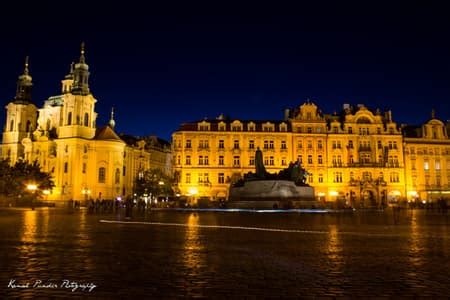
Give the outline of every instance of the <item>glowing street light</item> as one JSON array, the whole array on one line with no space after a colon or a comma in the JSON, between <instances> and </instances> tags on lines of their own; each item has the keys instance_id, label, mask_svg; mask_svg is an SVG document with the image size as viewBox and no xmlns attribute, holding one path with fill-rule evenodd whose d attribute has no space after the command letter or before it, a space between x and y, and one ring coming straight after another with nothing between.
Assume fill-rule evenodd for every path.
<instances>
[{"instance_id":1,"label":"glowing street light","mask_svg":"<svg viewBox=\"0 0 450 300\"><path fill-rule=\"evenodd\" d=\"M31 198L31 202L32 210L34 210L34 196L35 192L37 189L38 188L36 184L33 183L26 185L26 189L30 191L33 195L32 200Z\"/></svg>"}]
</instances>

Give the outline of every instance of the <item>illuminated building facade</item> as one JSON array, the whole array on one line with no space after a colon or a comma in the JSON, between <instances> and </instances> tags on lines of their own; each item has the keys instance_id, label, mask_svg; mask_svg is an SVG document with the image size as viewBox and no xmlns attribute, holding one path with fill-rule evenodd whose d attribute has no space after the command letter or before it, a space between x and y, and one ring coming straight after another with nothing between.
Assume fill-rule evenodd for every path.
<instances>
[{"instance_id":1,"label":"illuminated building facade","mask_svg":"<svg viewBox=\"0 0 450 300\"><path fill-rule=\"evenodd\" d=\"M316 197L320 201L340 201L356 207L365 206L377 206L405 199L429 199L430 192L444 197L450 190L450 143L444 123L434 118L422 127L421 135L411 136L412 129L407 126L400 125L393 121L391 112L372 111L363 105L355 107L345 104L341 113L323 114L315 104L309 101L295 109L285 111L284 119L275 121L235 120L220 116L214 119L182 124L172 137L173 165L180 194L213 200L226 199L230 183L249 172L254 171L254 154L258 147L263 151L264 163L268 172L273 173L287 167L289 163L299 160L311 174L308 178L308 183L315 188Z\"/></svg>"},{"instance_id":2,"label":"illuminated building facade","mask_svg":"<svg viewBox=\"0 0 450 300\"><path fill-rule=\"evenodd\" d=\"M9 159L13 165L17 160L38 161L43 171L52 173L56 186L47 197L47 200L63 200L112 199L133 194L134 179L139 173L151 168L160 168L169 173L171 169L170 144L154 137L140 138L116 134L114 130L115 124L113 112L107 126L96 127L97 114L95 110L96 100L89 89L89 67L85 62L84 45L82 45L80 57L78 63L72 64L70 72L62 81L61 94L47 99L41 109L34 104L31 97L32 79L29 73L27 59L23 74L19 76L15 98L6 105L7 112L1 147L1 157Z\"/></svg>"}]
</instances>

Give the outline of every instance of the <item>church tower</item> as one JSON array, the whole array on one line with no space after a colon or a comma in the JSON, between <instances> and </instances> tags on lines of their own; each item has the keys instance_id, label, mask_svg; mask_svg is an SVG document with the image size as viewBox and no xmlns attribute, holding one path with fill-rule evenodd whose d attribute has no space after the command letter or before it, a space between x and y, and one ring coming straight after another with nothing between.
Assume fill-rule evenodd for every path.
<instances>
[{"instance_id":1,"label":"church tower","mask_svg":"<svg viewBox=\"0 0 450 300\"><path fill-rule=\"evenodd\" d=\"M6 123L4 127L3 134L2 156L5 158L10 157L12 164L19 158L23 158L24 153L22 144L21 143L24 138L30 137L36 126L37 118L37 107L32 102L31 95L32 85L32 78L29 73L29 68L28 55L25 60L25 64L23 74L18 77L16 94L14 98L6 107L7 112Z\"/></svg>"},{"instance_id":2,"label":"church tower","mask_svg":"<svg viewBox=\"0 0 450 300\"><path fill-rule=\"evenodd\" d=\"M86 64L84 43L82 43L79 61L71 66L71 71L62 82L63 104L60 116L59 125L57 129L59 138L64 138L77 137L90 139L95 136L96 121L97 113L95 113L95 104L97 100L94 98L90 91L88 82L89 76L89 66Z\"/></svg>"}]
</instances>

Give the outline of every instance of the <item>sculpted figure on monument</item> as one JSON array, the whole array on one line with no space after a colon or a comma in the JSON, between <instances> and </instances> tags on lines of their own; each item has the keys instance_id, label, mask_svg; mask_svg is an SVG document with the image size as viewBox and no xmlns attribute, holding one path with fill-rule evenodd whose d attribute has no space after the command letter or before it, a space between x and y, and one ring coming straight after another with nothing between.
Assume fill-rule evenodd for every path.
<instances>
[{"instance_id":1,"label":"sculpted figure on monument","mask_svg":"<svg viewBox=\"0 0 450 300\"><path fill-rule=\"evenodd\" d=\"M260 179L264 179L266 174L266 172L263 161L263 155L261 150L260 150L258 146L257 149L255 153L255 167L256 177Z\"/></svg>"}]
</instances>

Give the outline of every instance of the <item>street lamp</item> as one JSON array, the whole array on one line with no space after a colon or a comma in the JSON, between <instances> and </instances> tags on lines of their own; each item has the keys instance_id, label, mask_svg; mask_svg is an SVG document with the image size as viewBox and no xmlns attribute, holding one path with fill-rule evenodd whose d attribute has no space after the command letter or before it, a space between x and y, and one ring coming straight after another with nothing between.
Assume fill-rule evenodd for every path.
<instances>
[{"instance_id":1,"label":"street lamp","mask_svg":"<svg viewBox=\"0 0 450 300\"><path fill-rule=\"evenodd\" d=\"M29 190L33 195L32 200L31 198L31 202L32 210L34 210L34 200L35 192L37 189L37 185L33 183L26 185L27 190Z\"/></svg>"}]
</instances>

